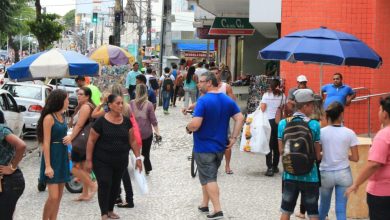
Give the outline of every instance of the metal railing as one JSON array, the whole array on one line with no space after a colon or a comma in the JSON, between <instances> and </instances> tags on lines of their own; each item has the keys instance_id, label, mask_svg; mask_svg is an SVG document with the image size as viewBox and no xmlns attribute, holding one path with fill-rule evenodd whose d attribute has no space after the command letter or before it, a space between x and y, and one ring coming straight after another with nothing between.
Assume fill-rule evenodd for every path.
<instances>
[{"instance_id":1,"label":"metal railing","mask_svg":"<svg viewBox=\"0 0 390 220\"><path fill-rule=\"evenodd\" d=\"M368 106L367 112L368 118L367 116L368 124L368 137L371 137L371 98L374 97L389 95L390 95L390 92L381 93L371 94L370 93L369 89L365 87L359 87L357 88L353 88L354 91L363 90L364 90L368 91L368 95L360 96L359 96L352 100L352 102L358 102L367 100L367 108Z\"/></svg>"}]
</instances>

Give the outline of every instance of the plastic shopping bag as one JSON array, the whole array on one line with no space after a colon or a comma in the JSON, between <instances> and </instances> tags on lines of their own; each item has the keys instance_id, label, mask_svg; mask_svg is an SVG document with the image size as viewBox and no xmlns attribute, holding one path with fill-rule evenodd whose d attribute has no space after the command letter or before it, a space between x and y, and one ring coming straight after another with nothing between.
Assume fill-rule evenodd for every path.
<instances>
[{"instance_id":1,"label":"plastic shopping bag","mask_svg":"<svg viewBox=\"0 0 390 220\"><path fill-rule=\"evenodd\" d=\"M130 153L130 157L128 169L129 173L131 178L135 180L137 186L135 189L136 192L138 192L143 195L148 193L148 186L144 171L144 168L141 173L137 167L136 169L136 159L134 154L132 153Z\"/></svg>"},{"instance_id":2,"label":"plastic shopping bag","mask_svg":"<svg viewBox=\"0 0 390 220\"><path fill-rule=\"evenodd\" d=\"M258 153L262 154L266 154L270 153L269 144L271 132L271 128L268 120L265 114L258 108L254 113L248 115L245 123L242 135L240 146L241 151Z\"/></svg>"}]
</instances>

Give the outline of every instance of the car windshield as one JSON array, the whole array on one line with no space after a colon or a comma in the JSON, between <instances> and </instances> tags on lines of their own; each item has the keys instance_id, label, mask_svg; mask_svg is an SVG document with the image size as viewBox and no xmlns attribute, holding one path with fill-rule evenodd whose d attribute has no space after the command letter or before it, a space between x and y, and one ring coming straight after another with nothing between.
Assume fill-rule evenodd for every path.
<instances>
[{"instance_id":1,"label":"car windshield","mask_svg":"<svg viewBox=\"0 0 390 220\"><path fill-rule=\"evenodd\" d=\"M27 98L31 99L42 100L42 95L41 88L39 87L35 87L23 85L7 85L3 87L10 92L14 97Z\"/></svg>"},{"instance_id":2,"label":"car windshield","mask_svg":"<svg viewBox=\"0 0 390 220\"><path fill-rule=\"evenodd\" d=\"M62 78L60 81L60 85L65 86L73 87L77 87L75 80L76 79L68 78Z\"/></svg>"}]
</instances>

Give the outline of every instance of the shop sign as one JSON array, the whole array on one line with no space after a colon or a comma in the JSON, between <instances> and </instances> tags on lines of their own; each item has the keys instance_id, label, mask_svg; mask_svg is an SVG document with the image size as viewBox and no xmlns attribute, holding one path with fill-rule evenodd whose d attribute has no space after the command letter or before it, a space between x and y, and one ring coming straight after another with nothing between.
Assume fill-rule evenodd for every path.
<instances>
[{"instance_id":1,"label":"shop sign","mask_svg":"<svg viewBox=\"0 0 390 220\"><path fill-rule=\"evenodd\" d=\"M209 33L211 26L203 26L205 27L197 28L196 29L196 33L198 38L201 39L226 39L229 37L226 35L209 35Z\"/></svg>"},{"instance_id":2,"label":"shop sign","mask_svg":"<svg viewBox=\"0 0 390 220\"><path fill-rule=\"evenodd\" d=\"M250 18L243 18L221 17L216 17L210 30L208 34L211 35L253 35L255 31L254 27L250 24L249 19Z\"/></svg>"},{"instance_id":3,"label":"shop sign","mask_svg":"<svg viewBox=\"0 0 390 220\"><path fill-rule=\"evenodd\" d=\"M202 58L206 58L207 56L206 57L207 53L205 52L184 52L181 54L185 57L193 57ZM209 53L209 57L214 57L214 53Z\"/></svg>"}]
</instances>

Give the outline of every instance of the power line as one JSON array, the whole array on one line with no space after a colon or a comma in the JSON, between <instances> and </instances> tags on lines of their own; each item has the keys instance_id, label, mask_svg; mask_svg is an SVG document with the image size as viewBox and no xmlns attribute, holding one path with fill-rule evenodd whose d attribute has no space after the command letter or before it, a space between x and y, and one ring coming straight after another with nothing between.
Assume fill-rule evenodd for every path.
<instances>
[{"instance_id":1,"label":"power line","mask_svg":"<svg viewBox=\"0 0 390 220\"><path fill-rule=\"evenodd\" d=\"M90 2L92 3L78 3L70 4L72 3L67 4L63 4L49 5L42 5L42 7L50 7L65 6L81 5L98 4L96 3ZM102 0L98 3L109 2L115 2L115 0Z\"/></svg>"}]
</instances>

